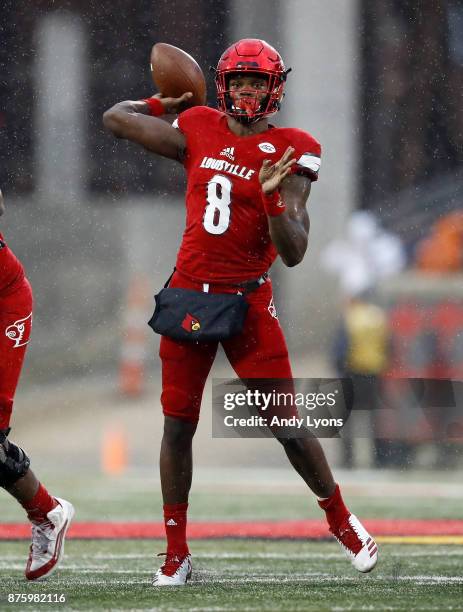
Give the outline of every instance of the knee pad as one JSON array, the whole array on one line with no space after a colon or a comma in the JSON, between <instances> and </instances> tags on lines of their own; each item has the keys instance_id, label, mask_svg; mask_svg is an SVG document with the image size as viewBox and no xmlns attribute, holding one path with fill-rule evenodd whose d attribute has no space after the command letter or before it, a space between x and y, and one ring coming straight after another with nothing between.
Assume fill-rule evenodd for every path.
<instances>
[{"instance_id":1,"label":"knee pad","mask_svg":"<svg viewBox=\"0 0 463 612\"><path fill-rule=\"evenodd\" d=\"M30 460L23 450L7 439L10 429L5 430L0 430L0 487L5 488L12 486L18 480L24 476L28 470L30 465Z\"/></svg>"},{"instance_id":2,"label":"knee pad","mask_svg":"<svg viewBox=\"0 0 463 612\"><path fill-rule=\"evenodd\" d=\"M166 386L163 391L161 397L161 402L164 415L183 420L193 423L197 423L199 419L201 400L201 395L189 394L181 389L177 386Z\"/></svg>"}]
</instances>

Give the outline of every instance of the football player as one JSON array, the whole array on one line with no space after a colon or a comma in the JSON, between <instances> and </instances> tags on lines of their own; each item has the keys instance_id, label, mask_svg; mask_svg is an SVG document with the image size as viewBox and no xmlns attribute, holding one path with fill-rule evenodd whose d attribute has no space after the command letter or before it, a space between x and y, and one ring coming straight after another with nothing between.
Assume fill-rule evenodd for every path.
<instances>
[{"instance_id":1,"label":"football player","mask_svg":"<svg viewBox=\"0 0 463 612\"><path fill-rule=\"evenodd\" d=\"M292 374L285 340L274 310L271 283L266 273L278 254L289 268L300 263L308 247L309 221L306 205L312 183L318 179L321 145L309 134L298 129L273 127L267 119L279 110L288 73L278 52L263 40L243 39L232 45L220 58L216 71L218 110L200 106L181 112L172 126L158 117L165 113L177 113L192 94L187 92L177 100L159 95L144 100L119 102L104 114L104 123L116 137L128 139L155 153L182 163L187 171L186 226L170 286L220 293L236 292L257 281L260 287L247 295L249 309L242 333L221 343L235 372L241 379L272 378L291 379ZM192 440L197 425L203 389L216 354L218 342L202 343L179 341L163 335L160 347L162 366L162 403L165 420L160 459L160 465L167 547L166 559L154 578L153 585L185 585L191 574L191 560L185 534L189 493L192 475ZM320 506L325 512L330 530L358 571L369 572L377 563L377 547L370 535L344 504L339 487L334 480L321 446L316 438L279 439L291 463L317 497Z\"/></svg>"},{"instance_id":2,"label":"football player","mask_svg":"<svg viewBox=\"0 0 463 612\"><path fill-rule=\"evenodd\" d=\"M24 508L32 526L32 541L25 571L26 578L31 581L43 579L49 576L56 570L64 552L64 539L74 512L73 506L65 500L51 496L46 489L38 480L30 468L30 460L21 448L8 439L14 397L31 332L33 299L31 288L21 264L7 245L0 233L0 429L0 486L13 496ZM0 216L4 213L5 207L2 193L0 190Z\"/></svg>"}]
</instances>

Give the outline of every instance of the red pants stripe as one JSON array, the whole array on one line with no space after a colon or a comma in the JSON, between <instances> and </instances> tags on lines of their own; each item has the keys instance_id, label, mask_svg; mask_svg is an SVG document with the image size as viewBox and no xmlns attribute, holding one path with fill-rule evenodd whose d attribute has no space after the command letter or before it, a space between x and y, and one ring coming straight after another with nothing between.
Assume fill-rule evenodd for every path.
<instances>
[{"instance_id":1,"label":"red pants stripe","mask_svg":"<svg viewBox=\"0 0 463 612\"><path fill-rule=\"evenodd\" d=\"M15 393L19 379L32 326L32 315L33 301L31 288L27 279L23 278L13 290L9 290L8 295L0 295L0 429L5 429L9 427Z\"/></svg>"},{"instance_id":2,"label":"red pants stripe","mask_svg":"<svg viewBox=\"0 0 463 612\"><path fill-rule=\"evenodd\" d=\"M241 334L221 343L231 365L239 378L276 378L291 379L292 375L286 343L273 306L271 281L267 281L261 287L247 295L249 306L244 328ZM161 401L165 415L177 418L194 423L198 421L203 390L218 349L218 342L204 343L184 342L162 337L160 347L160 355L162 362L162 390ZM176 272L168 286L202 290L202 285L189 281L182 275Z\"/></svg>"}]
</instances>

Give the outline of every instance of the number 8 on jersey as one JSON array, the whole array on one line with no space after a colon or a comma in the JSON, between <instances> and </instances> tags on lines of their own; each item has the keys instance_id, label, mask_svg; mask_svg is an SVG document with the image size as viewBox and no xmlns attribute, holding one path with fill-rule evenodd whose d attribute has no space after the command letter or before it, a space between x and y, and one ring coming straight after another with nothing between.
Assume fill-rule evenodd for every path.
<instances>
[{"instance_id":1,"label":"number 8 on jersey","mask_svg":"<svg viewBox=\"0 0 463 612\"><path fill-rule=\"evenodd\" d=\"M221 174L215 174L207 185L207 198L208 205L206 206L203 224L207 232L217 235L223 234L228 228L230 221L231 190L232 186L231 180Z\"/></svg>"}]
</instances>

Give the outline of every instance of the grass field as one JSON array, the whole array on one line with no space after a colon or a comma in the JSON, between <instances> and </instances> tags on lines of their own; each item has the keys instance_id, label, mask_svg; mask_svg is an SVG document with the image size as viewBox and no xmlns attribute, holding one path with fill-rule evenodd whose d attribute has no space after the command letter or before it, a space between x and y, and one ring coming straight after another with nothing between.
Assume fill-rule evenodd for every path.
<instances>
[{"instance_id":1,"label":"grass field","mask_svg":"<svg viewBox=\"0 0 463 612\"><path fill-rule=\"evenodd\" d=\"M381 543L380 561L375 571L368 575L357 574L335 542L221 539L191 541L194 571L192 580L186 588L156 589L150 585L152 575L162 561L155 556L166 549L164 542L156 540L70 540L66 545L66 556L61 568L48 582L35 584L24 582L23 573L29 543L25 541L0 541L0 610L133 610L226 612L368 611L463 610L463 545ZM291 472L275 470L222 470L197 471L189 518L194 521L303 519L321 517L314 499ZM340 475L347 501L359 516L365 518L462 519L463 491L458 473L373 473L344 473ZM76 520L116 521L161 520L161 509L158 481L155 476L140 472L113 479L76 472L68 480L56 472L45 479L53 491L72 500L77 510ZM10 593L33 595L65 596L65 603L8 603ZM11 497L0 495L0 521L22 521L23 516Z\"/></svg>"},{"instance_id":2,"label":"grass field","mask_svg":"<svg viewBox=\"0 0 463 612\"><path fill-rule=\"evenodd\" d=\"M273 469L230 469L220 468L216 470L196 470L189 510L189 520L266 520L320 518L322 514L313 497L293 470ZM463 489L460 472L360 472L338 471L337 475L343 486L343 494L350 507L360 517L371 518L463 519ZM44 481L54 494L71 500L76 509L76 520L121 521L154 520L162 520L162 503L159 480L154 470L138 471L117 478L91 474L84 471L73 472L68 476L56 470L50 473L41 472ZM15 501L7 495L0 495L0 522L21 521L23 516Z\"/></svg>"},{"instance_id":3,"label":"grass field","mask_svg":"<svg viewBox=\"0 0 463 612\"><path fill-rule=\"evenodd\" d=\"M194 556L194 575L187 588L155 589L149 584L152 574L159 561L154 555L165 547L161 541L72 541L67 544L67 556L60 571L46 583L25 584L22 574L27 545L23 542L2 543L2 557L0 563L0 609L56 609L93 610L146 609L172 612L179 610L220 612L283 611L313 611L382 610L395 611L428 610L463 610L463 579L462 575L463 547L394 545L382 544L380 564L371 575L360 575L352 569L335 543L231 540L194 542L192 548ZM7 604L8 593L49 594L64 595L67 601L62 604Z\"/></svg>"}]
</instances>

